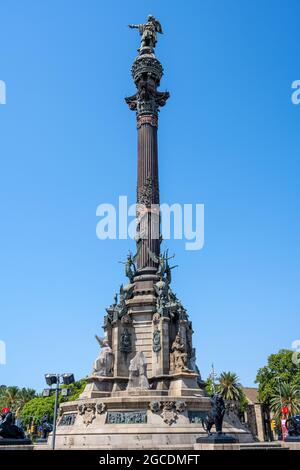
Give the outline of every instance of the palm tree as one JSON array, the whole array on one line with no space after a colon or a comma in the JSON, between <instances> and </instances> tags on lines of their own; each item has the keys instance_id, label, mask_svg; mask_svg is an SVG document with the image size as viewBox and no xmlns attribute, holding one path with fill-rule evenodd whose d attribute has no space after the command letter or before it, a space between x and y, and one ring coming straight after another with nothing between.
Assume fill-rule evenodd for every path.
<instances>
[{"instance_id":1,"label":"palm tree","mask_svg":"<svg viewBox=\"0 0 300 470\"><path fill-rule=\"evenodd\" d=\"M13 410L18 407L18 398L19 388L16 386L9 386L2 390L3 391L1 395L1 406L7 407Z\"/></svg>"},{"instance_id":2,"label":"palm tree","mask_svg":"<svg viewBox=\"0 0 300 470\"><path fill-rule=\"evenodd\" d=\"M289 411L289 416L292 416L300 412L300 385L293 385L286 382L281 382L278 388L273 395L270 400L270 408L274 413L277 420L280 420L281 416L281 406L287 406Z\"/></svg>"},{"instance_id":3,"label":"palm tree","mask_svg":"<svg viewBox=\"0 0 300 470\"><path fill-rule=\"evenodd\" d=\"M24 388L20 389L19 387L15 386L10 386L8 387L1 387L0 394L0 408L5 407L9 408L18 415L20 411L26 403L36 397L36 391L30 388Z\"/></svg>"},{"instance_id":4,"label":"palm tree","mask_svg":"<svg viewBox=\"0 0 300 470\"><path fill-rule=\"evenodd\" d=\"M239 401L243 394L242 390L242 386L239 382L239 378L235 373L231 372L222 372L219 378L219 382L216 386L216 391L226 400L235 401Z\"/></svg>"},{"instance_id":5,"label":"palm tree","mask_svg":"<svg viewBox=\"0 0 300 470\"><path fill-rule=\"evenodd\" d=\"M18 396L18 406L21 408L29 401L36 397L36 392L34 389L28 388L21 388L23 389L19 389Z\"/></svg>"},{"instance_id":6,"label":"palm tree","mask_svg":"<svg viewBox=\"0 0 300 470\"><path fill-rule=\"evenodd\" d=\"M16 405L14 409L16 416L18 416L24 405L31 400L36 397L36 393L34 389L28 388L23 388L18 390L17 399Z\"/></svg>"}]
</instances>

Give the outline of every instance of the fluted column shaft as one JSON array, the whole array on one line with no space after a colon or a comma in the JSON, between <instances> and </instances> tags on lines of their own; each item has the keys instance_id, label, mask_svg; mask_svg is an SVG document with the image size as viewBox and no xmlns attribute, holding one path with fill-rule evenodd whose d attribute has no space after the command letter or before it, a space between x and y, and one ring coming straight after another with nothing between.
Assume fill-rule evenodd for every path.
<instances>
[{"instance_id":1,"label":"fluted column shaft","mask_svg":"<svg viewBox=\"0 0 300 470\"><path fill-rule=\"evenodd\" d=\"M159 207L158 161L157 130L157 116L147 115L138 118L138 147L137 190L137 214L139 218L139 237L137 243L137 265L138 269L150 267L157 267L157 261L160 252Z\"/></svg>"}]
</instances>

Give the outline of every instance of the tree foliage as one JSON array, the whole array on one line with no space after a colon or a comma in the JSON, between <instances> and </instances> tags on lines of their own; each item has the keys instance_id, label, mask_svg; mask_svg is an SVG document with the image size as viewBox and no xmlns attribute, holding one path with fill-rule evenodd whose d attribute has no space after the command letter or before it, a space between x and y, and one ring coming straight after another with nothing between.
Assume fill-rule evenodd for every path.
<instances>
[{"instance_id":1,"label":"tree foliage","mask_svg":"<svg viewBox=\"0 0 300 470\"><path fill-rule=\"evenodd\" d=\"M21 419L25 425L29 425L33 423L38 424L43 416L46 414L48 415L50 421L53 421L55 398L54 394L49 397L37 397L33 399L25 404L21 411Z\"/></svg>"},{"instance_id":2,"label":"tree foliage","mask_svg":"<svg viewBox=\"0 0 300 470\"><path fill-rule=\"evenodd\" d=\"M292 358L293 351L282 349L278 353L272 354L268 357L267 365L259 369L256 377L256 381L259 385L258 390L258 395L260 401L270 405L271 399L278 390L278 377L280 381L290 385L295 385L300 386L300 367L296 364L293 363Z\"/></svg>"},{"instance_id":3,"label":"tree foliage","mask_svg":"<svg viewBox=\"0 0 300 470\"><path fill-rule=\"evenodd\" d=\"M215 384L211 376L209 376L205 383L205 390L210 397L215 393L221 394L226 401L233 401L238 402L239 408L240 411L244 411L248 404L248 402L244 393L242 386L239 381L237 374L230 372L222 372L218 378Z\"/></svg>"},{"instance_id":4,"label":"tree foliage","mask_svg":"<svg viewBox=\"0 0 300 470\"><path fill-rule=\"evenodd\" d=\"M34 398L36 394L35 390L28 388L20 388L16 386L9 386L1 385L0 390L0 408L7 407L17 414L20 413L19 412L26 403Z\"/></svg>"},{"instance_id":5,"label":"tree foliage","mask_svg":"<svg viewBox=\"0 0 300 470\"><path fill-rule=\"evenodd\" d=\"M300 388L298 384L293 385L285 382L281 382L278 386L277 390L274 393L270 399L270 409L275 413L275 418L279 421L281 417L281 410L282 406L287 406L289 411L288 415L293 416L300 412Z\"/></svg>"},{"instance_id":6,"label":"tree foliage","mask_svg":"<svg viewBox=\"0 0 300 470\"><path fill-rule=\"evenodd\" d=\"M221 394L225 400L235 401L239 401L241 398L243 393L242 390L242 386L239 381L237 374L230 372L222 372L217 380L220 382L216 385L216 389L217 393Z\"/></svg>"},{"instance_id":7,"label":"tree foliage","mask_svg":"<svg viewBox=\"0 0 300 470\"><path fill-rule=\"evenodd\" d=\"M62 388L69 388L70 390L70 394L63 400L66 401L70 401L77 400L82 392L83 392L87 382L83 379L80 380L75 382L74 383L67 386L62 386Z\"/></svg>"},{"instance_id":8,"label":"tree foliage","mask_svg":"<svg viewBox=\"0 0 300 470\"><path fill-rule=\"evenodd\" d=\"M54 417L55 396L54 392L50 397L39 397L35 398L27 403L20 412L21 418L25 425L29 425L33 420L36 425L40 422L42 417L47 414L50 422L52 422ZM76 400L82 392L86 384L86 380L81 380L67 386L62 386L61 388L70 388L70 394L66 397L62 397L60 393L59 398L59 403Z\"/></svg>"},{"instance_id":9,"label":"tree foliage","mask_svg":"<svg viewBox=\"0 0 300 470\"><path fill-rule=\"evenodd\" d=\"M35 390L28 388L21 388L14 386L10 386L0 385L0 408L9 407L16 415L20 417L25 425L29 425L34 421L36 424L40 422L41 418L46 414L48 415L50 421L53 421L55 398L54 392L48 397L37 396ZM66 397L59 397L59 402L76 400L83 391L86 384L86 380L81 380L67 386L62 386L61 388L70 388L70 394Z\"/></svg>"}]
</instances>

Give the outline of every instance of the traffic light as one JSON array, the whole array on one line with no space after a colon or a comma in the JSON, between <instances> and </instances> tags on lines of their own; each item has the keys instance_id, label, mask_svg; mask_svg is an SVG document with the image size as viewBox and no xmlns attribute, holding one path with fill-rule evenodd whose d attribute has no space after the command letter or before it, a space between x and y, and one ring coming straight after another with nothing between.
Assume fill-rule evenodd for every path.
<instances>
[{"instance_id":1,"label":"traffic light","mask_svg":"<svg viewBox=\"0 0 300 470\"><path fill-rule=\"evenodd\" d=\"M271 429L274 431L276 428L276 423L275 419L272 419L271 422Z\"/></svg>"}]
</instances>

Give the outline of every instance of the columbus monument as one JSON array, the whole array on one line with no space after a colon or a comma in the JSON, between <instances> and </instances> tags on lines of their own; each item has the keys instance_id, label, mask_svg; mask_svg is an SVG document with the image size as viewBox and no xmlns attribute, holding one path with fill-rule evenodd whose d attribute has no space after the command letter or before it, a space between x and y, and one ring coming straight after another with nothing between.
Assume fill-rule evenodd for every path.
<instances>
[{"instance_id":1,"label":"columbus monument","mask_svg":"<svg viewBox=\"0 0 300 470\"><path fill-rule=\"evenodd\" d=\"M106 310L103 327L105 333L104 338L96 337L100 346L99 356L95 361L84 391L77 401L61 403L56 438L57 448L130 448L192 448L198 437L206 434L201 422L210 409L210 398L206 396L196 360L196 353L193 344L193 329L188 313L171 287L172 275L171 255L161 249L158 164L158 117L160 108L164 107L170 94L158 90L163 74L163 67L155 55L158 34L162 34L162 28L158 20L150 15L145 23L128 26L137 29L141 37L141 43L132 66L132 76L137 93L124 99L131 110L135 112L137 132L137 216L136 255L129 253L124 265L127 281L122 284L112 303ZM248 434L245 429L230 422L225 420L224 428L232 434L238 434L240 441L245 440Z\"/></svg>"}]
</instances>

